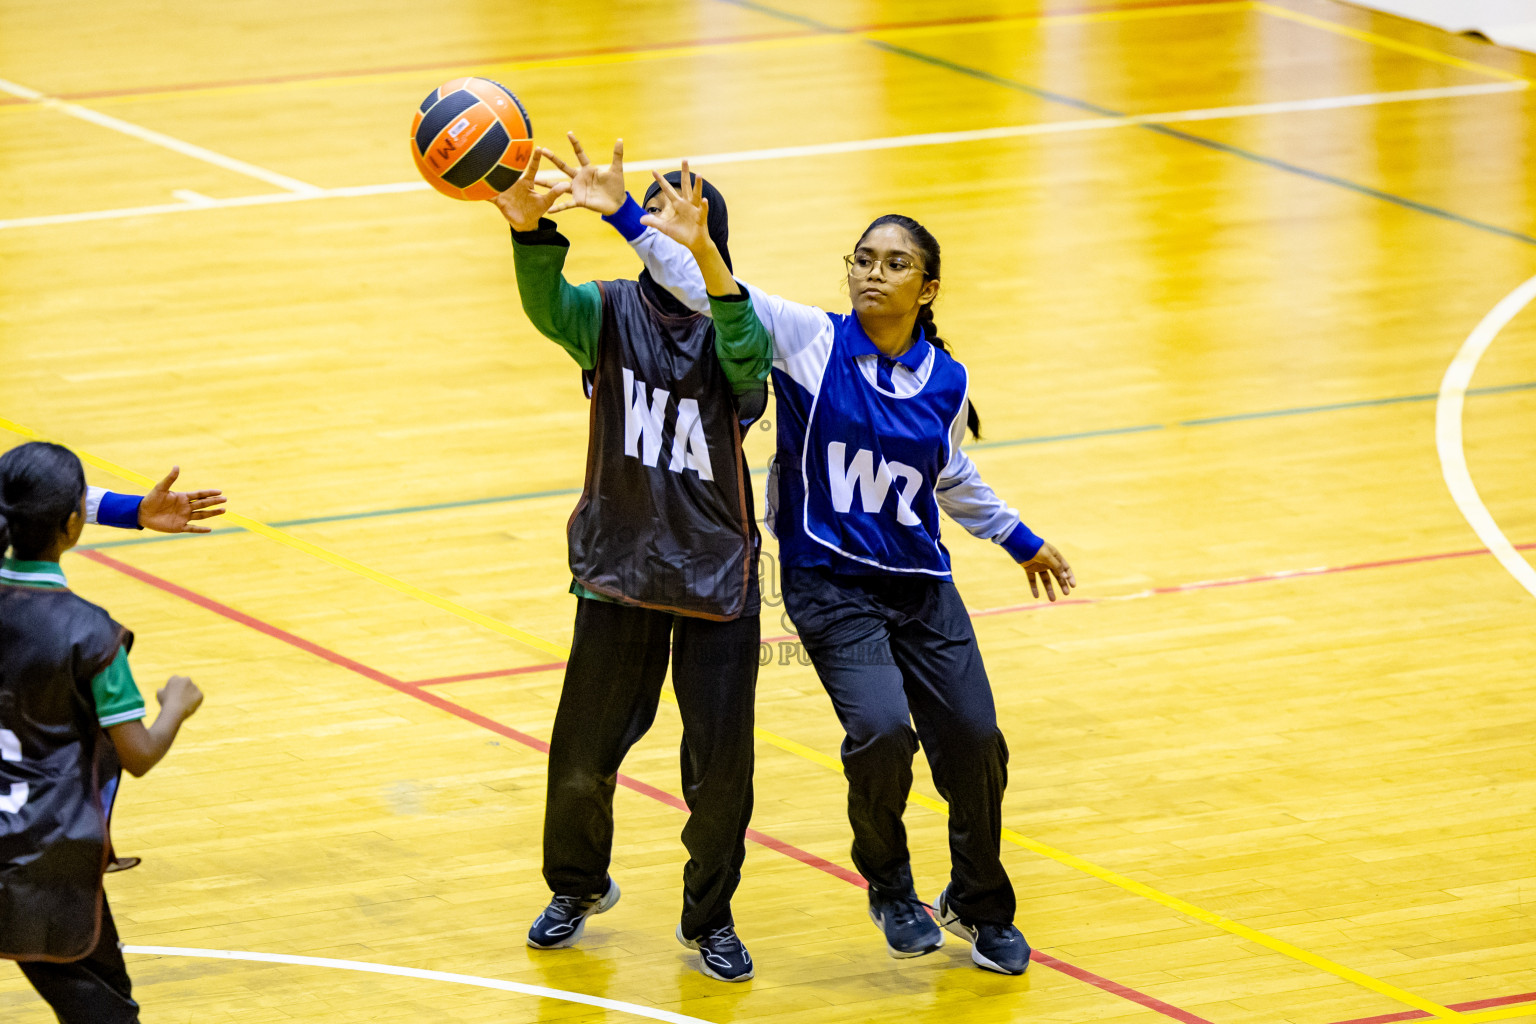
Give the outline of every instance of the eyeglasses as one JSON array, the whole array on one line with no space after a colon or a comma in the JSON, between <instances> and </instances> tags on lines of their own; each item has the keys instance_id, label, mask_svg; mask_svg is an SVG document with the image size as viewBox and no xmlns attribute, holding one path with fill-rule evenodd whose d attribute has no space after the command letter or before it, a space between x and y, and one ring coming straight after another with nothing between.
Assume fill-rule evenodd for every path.
<instances>
[{"instance_id":1,"label":"eyeglasses","mask_svg":"<svg viewBox=\"0 0 1536 1024\"><path fill-rule=\"evenodd\" d=\"M850 274L856 277L865 277L872 273L877 264L883 264L885 273L892 278L900 278L913 271L919 269L914 260L904 255L894 255L880 258L864 253L855 253L843 257Z\"/></svg>"}]
</instances>

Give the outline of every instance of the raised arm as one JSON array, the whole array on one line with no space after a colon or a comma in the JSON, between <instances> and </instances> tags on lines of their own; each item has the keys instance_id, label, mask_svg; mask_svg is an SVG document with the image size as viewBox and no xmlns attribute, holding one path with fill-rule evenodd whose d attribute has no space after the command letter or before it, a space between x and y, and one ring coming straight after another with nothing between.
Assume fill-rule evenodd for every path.
<instances>
[{"instance_id":1,"label":"raised arm","mask_svg":"<svg viewBox=\"0 0 1536 1024\"><path fill-rule=\"evenodd\" d=\"M563 267L570 242L558 231L554 221L546 217L557 197L571 190L571 182L562 182L541 193L535 179L543 150L536 150L522 176L493 201L512 229L515 270L521 304L531 323L541 334L560 345L584 369L594 368L601 324L601 293L594 282L572 287L563 277Z\"/></svg>"},{"instance_id":2,"label":"raised arm","mask_svg":"<svg viewBox=\"0 0 1536 1024\"><path fill-rule=\"evenodd\" d=\"M622 203L611 192L607 202L617 208L602 217L631 244L654 280L690 309L707 315L711 313L708 290L696 259L687 247L668 235L662 227L672 208L645 211L629 194L623 194ZM750 284L737 282L748 295L773 344L774 358L785 358L796 354L826 328L827 314L816 307L793 302L766 293ZM682 165L686 174L688 167L686 160Z\"/></svg>"},{"instance_id":3,"label":"raised arm","mask_svg":"<svg viewBox=\"0 0 1536 1024\"><path fill-rule=\"evenodd\" d=\"M981 478L979 471L962 447L966 425L966 402L962 402L950 430L950 457L937 482L936 496L943 511L973 535L999 544L1027 572L1033 596L1040 597L1039 585L1042 581L1050 601L1056 600L1053 582L1065 597L1076 586L1075 577L1069 564L1055 547L1035 534L1023 523L1017 510L1009 506Z\"/></svg>"},{"instance_id":4,"label":"raised arm","mask_svg":"<svg viewBox=\"0 0 1536 1024\"><path fill-rule=\"evenodd\" d=\"M685 162L680 182L680 192L658 174L654 175L668 201L670 216L643 215L644 226L685 248L698 273L711 307L710 314L716 321L715 342L716 356L738 395L767 378L771 367L772 343L747 296L733 276L708 229L709 200L702 195L703 178L691 178Z\"/></svg>"}]
</instances>

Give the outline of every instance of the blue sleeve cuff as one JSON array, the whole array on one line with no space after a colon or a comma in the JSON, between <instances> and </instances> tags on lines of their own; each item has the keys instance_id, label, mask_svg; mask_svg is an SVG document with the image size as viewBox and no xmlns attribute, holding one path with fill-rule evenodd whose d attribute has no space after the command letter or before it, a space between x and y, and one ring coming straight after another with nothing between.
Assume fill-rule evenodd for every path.
<instances>
[{"instance_id":1,"label":"blue sleeve cuff","mask_svg":"<svg viewBox=\"0 0 1536 1024\"><path fill-rule=\"evenodd\" d=\"M1021 520L1001 543L1004 549L1019 563L1028 562L1036 556L1044 544L1043 538L1037 537Z\"/></svg>"},{"instance_id":2,"label":"blue sleeve cuff","mask_svg":"<svg viewBox=\"0 0 1536 1024\"><path fill-rule=\"evenodd\" d=\"M97 520L98 524L127 529L142 529L138 519L138 513L143 497L132 495L126 495L109 492L104 494L97 511Z\"/></svg>"},{"instance_id":3,"label":"blue sleeve cuff","mask_svg":"<svg viewBox=\"0 0 1536 1024\"><path fill-rule=\"evenodd\" d=\"M611 215L605 215L601 218L616 228L627 241L633 242L646 230L646 226L640 223L640 218L644 215L644 211L627 192L625 202L618 211Z\"/></svg>"}]
</instances>

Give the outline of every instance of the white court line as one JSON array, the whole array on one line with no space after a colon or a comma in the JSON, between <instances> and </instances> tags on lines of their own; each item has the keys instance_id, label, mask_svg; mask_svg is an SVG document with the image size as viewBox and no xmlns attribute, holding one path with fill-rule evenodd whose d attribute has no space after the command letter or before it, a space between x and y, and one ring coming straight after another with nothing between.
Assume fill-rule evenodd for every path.
<instances>
[{"instance_id":1,"label":"white court line","mask_svg":"<svg viewBox=\"0 0 1536 1024\"><path fill-rule=\"evenodd\" d=\"M0 90L68 115L249 177L255 178L294 193L313 195L323 192L318 187L221 154L73 103L49 97L38 91L0 78Z\"/></svg>"},{"instance_id":2,"label":"white court line","mask_svg":"<svg viewBox=\"0 0 1536 1024\"><path fill-rule=\"evenodd\" d=\"M1437 400L1436 419L1436 441L1444 479L1457 506L1483 544L1529 593L1536 597L1536 571L1509 542L1482 501L1472 480L1466 464L1462 426L1465 395L1480 360L1502 329L1536 297L1536 276L1517 287L1496 305L1468 336L1444 375Z\"/></svg>"},{"instance_id":3,"label":"white court line","mask_svg":"<svg viewBox=\"0 0 1536 1024\"><path fill-rule=\"evenodd\" d=\"M1348 108L1520 91L1530 87L1526 81L1469 85L1169 112L1113 118L1106 117L950 132L926 133L789 147L769 148L631 162L625 164L626 171L641 172L676 168L684 157L697 167L779 160L903 148L949 145L998 139L1115 129L1148 124L1187 122ZM0 230L138 217L195 210L256 206L313 199L355 197L425 190L429 187L423 180L327 190L304 185L306 191L213 200L207 203L179 203L0 220Z\"/></svg>"},{"instance_id":4,"label":"white court line","mask_svg":"<svg viewBox=\"0 0 1536 1024\"><path fill-rule=\"evenodd\" d=\"M216 202L213 198L189 189L177 189L172 191L172 196L188 204L203 206L211 205Z\"/></svg>"},{"instance_id":5,"label":"white court line","mask_svg":"<svg viewBox=\"0 0 1536 1024\"><path fill-rule=\"evenodd\" d=\"M711 1024L702 1019L631 1003L562 990L474 976L346 960L292 955L191 948L127 945L122 948L125 953L256 962L322 967L427 980L511 992L591 1006L672 1024Z\"/></svg>"}]
</instances>

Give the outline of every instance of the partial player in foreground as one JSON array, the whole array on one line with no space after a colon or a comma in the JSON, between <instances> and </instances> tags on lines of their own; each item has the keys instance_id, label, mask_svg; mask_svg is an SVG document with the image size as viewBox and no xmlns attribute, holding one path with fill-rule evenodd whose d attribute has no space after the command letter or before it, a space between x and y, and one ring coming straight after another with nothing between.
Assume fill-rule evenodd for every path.
<instances>
[{"instance_id":1,"label":"partial player in foreground","mask_svg":"<svg viewBox=\"0 0 1536 1024\"><path fill-rule=\"evenodd\" d=\"M512 228L514 261L522 307L537 330L562 347L586 374L592 408L585 486L569 525L569 557L577 603L573 641L550 743L543 872L554 897L529 930L528 945L545 949L576 944L590 916L610 909L620 896L610 873L616 775L628 750L652 726L669 659L682 725L681 771L684 797L691 812L681 836L688 851L678 940L698 953L701 972L725 982L751 979L754 963L736 932L730 904L739 882L752 803L753 730L759 642L758 534L741 440L742 424L762 412L764 386L759 378L717 358L714 322L682 306L649 278L568 284L561 273L569 244L546 215L557 197L570 192L567 204L638 220L640 211L624 190L620 147L610 169L592 167L573 138L580 167L567 169L572 179L544 191L534 185L541 149L517 182L495 201ZM724 201L716 194L705 237L723 268L728 234Z\"/></svg>"},{"instance_id":2,"label":"partial player in foreground","mask_svg":"<svg viewBox=\"0 0 1536 1024\"><path fill-rule=\"evenodd\" d=\"M77 543L88 517L87 488L81 463L67 448L30 442L0 455L0 552L12 551L0 567L0 895L0 957L18 960L23 973L64 1024L137 1024L138 1011L101 881L111 848L100 788L100 765L114 757L136 777L145 774L165 756L183 722L199 708L203 696L186 676L173 676L157 695L162 710L151 727L144 726L145 706L128 665L132 634L68 589L59 558Z\"/></svg>"},{"instance_id":3,"label":"partial player in foreground","mask_svg":"<svg viewBox=\"0 0 1536 1024\"><path fill-rule=\"evenodd\" d=\"M779 538L784 602L847 734L842 745L855 864L869 883L869 912L895 957L916 957L941 947L944 936L915 892L903 819L919 737L950 815L951 882L933 903L939 924L971 943L973 962L987 970L1016 975L1027 969L1031 948L1014 924L1015 893L999 857L1008 754L969 615L952 581L949 556L940 540L939 508L974 535L997 542L1027 572L1033 593L1067 594L1076 584L1070 565L987 486L960 446L967 427L979 434L979 421L968 399L968 374L938 336L931 307L940 288L940 248L933 236L912 218L881 216L864 231L845 260L852 313L831 314L746 287L751 302L721 302L714 281L695 264L708 203L684 164L680 190L659 182L671 206L667 219L645 218L646 230L626 234L653 276L693 310L714 310L722 361L752 362L763 377L772 369L778 405L778 447L769 481L769 524Z\"/></svg>"}]
</instances>

